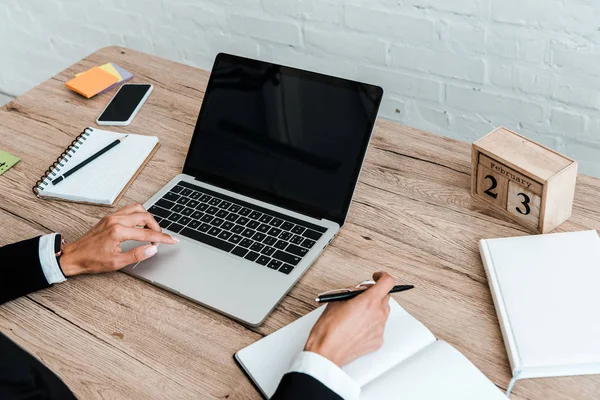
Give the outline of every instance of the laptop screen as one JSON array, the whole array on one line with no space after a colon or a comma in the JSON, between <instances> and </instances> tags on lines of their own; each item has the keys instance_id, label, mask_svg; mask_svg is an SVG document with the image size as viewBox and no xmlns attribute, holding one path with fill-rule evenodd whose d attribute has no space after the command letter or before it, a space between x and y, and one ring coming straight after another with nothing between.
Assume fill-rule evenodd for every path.
<instances>
[{"instance_id":1,"label":"laptop screen","mask_svg":"<svg viewBox=\"0 0 600 400\"><path fill-rule=\"evenodd\" d=\"M207 183L310 216L332 220L342 225L347 213L381 100L383 91L379 87L277 65L219 53L213 67L183 171Z\"/></svg>"}]
</instances>

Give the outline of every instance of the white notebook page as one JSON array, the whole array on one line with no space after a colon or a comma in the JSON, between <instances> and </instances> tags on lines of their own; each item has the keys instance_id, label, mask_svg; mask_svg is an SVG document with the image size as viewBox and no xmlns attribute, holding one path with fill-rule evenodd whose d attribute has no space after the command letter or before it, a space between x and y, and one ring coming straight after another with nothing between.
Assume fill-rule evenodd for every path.
<instances>
[{"instance_id":1,"label":"white notebook page","mask_svg":"<svg viewBox=\"0 0 600 400\"><path fill-rule=\"evenodd\" d=\"M266 395L272 397L282 377L288 370L293 360L303 349L306 341L312 328L326 307L322 306L291 324L286 326L270 335L247 347L237 353L237 358ZM435 341L435 338L427 328L403 309L395 300L390 299L390 306L391 310L384 334L384 344L382 348L375 352L360 358L342 369L361 386L370 381Z\"/></svg>"},{"instance_id":2,"label":"white notebook page","mask_svg":"<svg viewBox=\"0 0 600 400\"><path fill-rule=\"evenodd\" d=\"M43 197L54 197L68 200L110 205L114 202L117 197L152 151L158 142L158 137L130 134L122 142L56 185L51 185L50 180L55 177L51 175L45 180L49 185L40 185L39 195ZM125 136L124 134L96 129L87 129L90 133L85 140L81 140L81 144L78 149L74 149L72 157L60 169L57 176L66 172L80 163L115 140Z\"/></svg>"}]
</instances>

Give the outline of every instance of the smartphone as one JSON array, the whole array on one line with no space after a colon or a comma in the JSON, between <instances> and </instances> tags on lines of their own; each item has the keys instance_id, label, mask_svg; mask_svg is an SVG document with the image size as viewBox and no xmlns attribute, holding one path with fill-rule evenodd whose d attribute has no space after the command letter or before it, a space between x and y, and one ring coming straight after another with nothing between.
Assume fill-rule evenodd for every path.
<instances>
[{"instance_id":1,"label":"smartphone","mask_svg":"<svg viewBox=\"0 0 600 400\"><path fill-rule=\"evenodd\" d=\"M124 126L129 125L154 88L151 84L123 84L95 122L99 125L105 125Z\"/></svg>"}]
</instances>

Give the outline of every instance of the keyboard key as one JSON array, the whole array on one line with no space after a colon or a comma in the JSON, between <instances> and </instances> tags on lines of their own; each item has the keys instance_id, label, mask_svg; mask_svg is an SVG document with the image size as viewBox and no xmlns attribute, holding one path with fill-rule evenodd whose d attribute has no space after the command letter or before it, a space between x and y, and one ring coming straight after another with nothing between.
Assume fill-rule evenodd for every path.
<instances>
[{"instance_id":1,"label":"keyboard key","mask_svg":"<svg viewBox=\"0 0 600 400\"><path fill-rule=\"evenodd\" d=\"M230 212L237 213L242 207L236 204L232 204L228 209Z\"/></svg>"},{"instance_id":2,"label":"keyboard key","mask_svg":"<svg viewBox=\"0 0 600 400\"><path fill-rule=\"evenodd\" d=\"M266 256L271 256L276 250L272 247L266 246L261 250L261 254L268 255Z\"/></svg>"},{"instance_id":3,"label":"keyboard key","mask_svg":"<svg viewBox=\"0 0 600 400\"><path fill-rule=\"evenodd\" d=\"M278 240L274 245L277 249L284 250L288 245L288 243L287 242L282 240Z\"/></svg>"},{"instance_id":4,"label":"keyboard key","mask_svg":"<svg viewBox=\"0 0 600 400\"><path fill-rule=\"evenodd\" d=\"M209 231L211 227L210 225L206 223L202 223L198 229L201 232L205 233Z\"/></svg>"},{"instance_id":5,"label":"keyboard key","mask_svg":"<svg viewBox=\"0 0 600 400\"><path fill-rule=\"evenodd\" d=\"M231 230L234 226L234 224L232 222L226 221L222 224L221 228L225 230Z\"/></svg>"},{"instance_id":6,"label":"keyboard key","mask_svg":"<svg viewBox=\"0 0 600 400\"><path fill-rule=\"evenodd\" d=\"M278 228L271 228L268 232L268 234L273 236L275 237L279 236L282 232L282 230Z\"/></svg>"},{"instance_id":7,"label":"keyboard key","mask_svg":"<svg viewBox=\"0 0 600 400\"><path fill-rule=\"evenodd\" d=\"M189 197L194 200L198 200L201 196L202 194L200 192L196 191L194 191Z\"/></svg>"},{"instance_id":8,"label":"keyboard key","mask_svg":"<svg viewBox=\"0 0 600 400\"><path fill-rule=\"evenodd\" d=\"M291 242L295 244L301 244L304 240L303 236L295 235L290 239L290 243Z\"/></svg>"},{"instance_id":9,"label":"keyboard key","mask_svg":"<svg viewBox=\"0 0 600 400\"><path fill-rule=\"evenodd\" d=\"M286 251L292 254L302 257L307 254L308 250L308 249L294 245L295 244L290 244L286 249Z\"/></svg>"},{"instance_id":10,"label":"keyboard key","mask_svg":"<svg viewBox=\"0 0 600 400\"><path fill-rule=\"evenodd\" d=\"M184 187L178 185L174 186L174 187L170 189L170 191L176 193L180 193L184 188Z\"/></svg>"},{"instance_id":11,"label":"keyboard key","mask_svg":"<svg viewBox=\"0 0 600 400\"><path fill-rule=\"evenodd\" d=\"M212 220L213 220L214 217L208 214L205 214L200 220L203 222L208 223Z\"/></svg>"},{"instance_id":12,"label":"keyboard key","mask_svg":"<svg viewBox=\"0 0 600 400\"><path fill-rule=\"evenodd\" d=\"M283 262L280 261L275 259L272 259L266 266L272 269L277 270L283 265Z\"/></svg>"},{"instance_id":13,"label":"keyboard key","mask_svg":"<svg viewBox=\"0 0 600 400\"><path fill-rule=\"evenodd\" d=\"M163 196L163 199L168 200L166 201L176 202L181 196L171 192L169 192Z\"/></svg>"},{"instance_id":14,"label":"keyboard key","mask_svg":"<svg viewBox=\"0 0 600 400\"><path fill-rule=\"evenodd\" d=\"M219 239L194 230L189 228L185 228L179 233L184 236L188 237L211 246L222 250L228 252L232 250L236 246L232 244Z\"/></svg>"},{"instance_id":15,"label":"keyboard key","mask_svg":"<svg viewBox=\"0 0 600 400\"><path fill-rule=\"evenodd\" d=\"M267 236L262 242L265 244L272 246L273 245L277 242L277 239L271 236Z\"/></svg>"},{"instance_id":16,"label":"keyboard key","mask_svg":"<svg viewBox=\"0 0 600 400\"><path fill-rule=\"evenodd\" d=\"M199 200L200 201L204 203L207 203L211 198L211 196L205 194L201 196Z\"/></svg>"},{"instance_id":17,"label":"keyboard key","mask_svg":"<svg viewBox=\"0 0 600 400\"><path fill-rule=\"evenodd\" d=\"M306 239L301 243L301 247L302 246L308 249L312 248L316 242L310 239Z\"/></svg>"},{"instance_id":18,"label":"keyboard key","mask_svg":"<svg viewBox=\"0 0 600 400\"><path fill-rule=\"evenodd\" d=\"M186 205L190 200L189 198L185 197L181 197L181 198L177 200L177 203L182 205Z\"/></svg>"},{"instance_id":19,"label":"keyboard key","mask_svg":"<svg viewBox=\"0 0 600 400\"><path fill-rule=\"evenodd\" d=\"M266 224L263 223L256 229L260 232L265 233L269 231L270 230L270 226Z\"/></svg>"},{"instance_id":20,"label":"keyboard key","mask_svg":"<svg viewBox=\"0 0 600 400\"><path fill-rule=\"evenodd\" d=\"M309 239L318 240L322 235L323 234L310 229L307 229L303 234L303 236L309 238Z\"/></svg>"},{"instance_id":21,"label":"keyboard key","mask_svg":"<svg viewBox=\"0 0 600 400\"><path fill-rule=\"evenodd\" d=\"M261 224L258 221L252 220L246 224L247 227L252 229L256 229Z\"/></svg>"},{"instance_id":22,"label":"keyboard key","mask_svg":"<svg viewBox=\"0 0 600 400\"><path fill-rule=\"evenodd\" d=\"M254 240L261 242L266 238L266 235L262 233L258 232L251 238Z\"/></svg>"},{"instance_id":23,"label":"keyboard key","mask_svg":"<svg viewBox=\"0 0 600 400\"><path fill-rule=\"evenodd\" d=\"M268 223L272 218L271 216L264 214L263 216L259 218L259 221L262 223Z\"/></svg>"},{"instance_id":24,"label":"keyboard key","mask_svg":"<svg viewBox=\"0 0 600 400\"><path fill-rule=\"evenodd\" d=\"M198 228L201 224L201 222L197 220L193 220L188 224L188 228L189 227L193 229L198 229Z\"/></svg>"},{"instance_id":25,"label":"keyboard key","mask_svg":"<svg viewBox=\"0 0 600 400\"><path fill-rule=\"evenodd\" d=\"M250 248L251 250L259 252L265 247L263 244L256 242L254 242Z\"/></svg>"},{"instance_id":26,"label":"keyboard key","mask_svg":"<svg viewBox=\"0 0 600 400\"><path fill-rule=\"evenodd\" d=\"M255 231L251 229L246 229L242 233L241 232L242 236L249 238L252 237L255 233Z\"/></svg>"},{"instance_id":27,"label":"keyboard key","mask_svg":"<svg viewBox=\"0 0 600 400\"><path fill-rule=\"evenodd\" d=\"M161 217L165 218L169 217L170 214L171 216L171 212L162 208L155 206L153 206L148 209L148 211L152 214Z\"/></svg>"},{"instance_id":28,"label":"keyboard key","mask_svg":"<svg viewBox=\"0 0 600 400\"><path fill-rule=\"evenodd\" d=\"M214 218L211 222L210 224L217 227L221 226L223 224L224 220L219 218Z\"/></svg>"},{"instance_id":29,"label":"keyboard key","mask_svg":"<svg viewBox=\"0 0 600 400\"><path fill-rule=\"evenodd\" d=\"M262 214L262 213L256 211L252 211L249 215L248 217L251 219L256 220L258 220Z\"/></svg>"},{"instance_id":30,"label":"keyboard key","mask_svg":"<svg viewBox=\"0 0 600 400\"><path fill-rule=\"evenodd\" d=\"M220 199L216 198L212 198L208 201L208 205L209 204L213 206L217 206L221 201Z\"/></svg>"},{"instance_id":31,"label":"keyboard key","mask_svg":"<svg viewBox=\"0 0 600 400\"><path fill-rule=\"evenodd\" d=\"M205 211L209 206L209 205L205 203L201 203L195 208L200 211Z\"/></svg>"},{"instance_id":32,"label":"keyboard key","mask_svg":"<svg viewBox=\"0 0 600 400\"><path fill-rule=\"evenodd\" d=\"M219 210L219 209L213 206L209 207L206 211L206 213L213 215L215 215Z\"/></svg>"},{"instance_id":33,"label":"keyboard key","mask_svg":"<svg viewBox=\"0 0 600 400\"><path fill-rule=\"evenodd\" d=\"M184 228L184 226L177 223L172 223L169 227L168 229L173 232L178 233Z\"/></svg>"},{"instance_id":34,"label":"keyboard key","mask_svg":"<svg viewBox=\"0 0 600 400\"><path fill-rule=\"evenodd\" d=\"M218 236L218 238L225 240L228 240L232 235L232 233L227 231L222 231Z\"/></svg>"},{"instance_id":35,"label":"keyboard key","mask_svg":"<svg viewBox=\"0 0 600 400\"><path fill-rule=\"evenodd\" d=\"M253 243L254 243L253 241L249 239L243 238L241 242L240 241L240 245L246 248L250 248Z\"/></svg>"},{"instance_id":36,"label":"keyboard key","mask_svg":"<svg viewBox=\"0 0 600 400\"><path fill-rule=\"evenodd\" d=\"M289 232L282 232L282 233L279 237L280 239L285 240L290 240L293 236L293 234Z\"/></svg>"},{"instance_id":37,"label":"keyboard key","mask_svg":"<svg viewBox=\"0 0 600 400\"><path fill-rule=\"evenodd\" d=\"M256 262L261 265L266 265L270 262L271 258L264 255L260 255L256 261Z\"/></svg>"},{"instance_id":38,"label":"keyboard key","mask_svg":"<svg viewBox=\"0 0 600 400\"><path fill-rule=\"evenodd\" d=\"M172 208L176 204L172 201L167 200L163 199L160 199L154 204L168 210Z\"/></svg>"},{"instance_id":39,"label":"keyboard key","mask_svg":"<svg viewBox=\"0 0 600 400\"><path fill-rule=\"evenodd\" d=\"M242 207L239 211L238 213L243 216L247 216L253 211L248 208L244 207Z\"/></svg>"},{"instance_id":40,"label":"keyboard key","mask_svg":"<svg viewBox=\"0 0 600 400\"><path fill-rule=\"evenodd\" d=\"M186 216L184 216L180 218L178 222L179 223L184 226L188 224L192 221L192 219Z\"/></svg>"},{"instance_id":41,"label":"keyboard key","mask_svg":"<svg viewBox=\"0 0 600 400\"><path fill-rule=\"evenodd\" d=\"M291 231L293 233L298 234L302 234L306 228L303 227L298 225L295 225Z\"/></svg>"},{"instance_id":42,"label":"keyboard key","mask_svg":"<svg viewBox=\"0 0 600 400\"><path fill-rule=\"evenodd\" d=\"M180 192L182 196L189 196L192 192L192 190L187 188L184 189Z\"/></svg>"},{"instance_id":43,"label":"keyboard key","mask_svg":"<svg viewBox=\"0 0 600 400\"><path fill-rule=\"evenodd\" d=\"M204 216L204 213L203 213L199 211L194 211L191 215L190 217L193 219L198 220Z\"/></svg>"},{"instance_id":44,"label":"keyboard key","mask_svg":"<svg viewBox=\"0 0 600 400\"><path fill-rule=\"evenodd\" d=\"M232 203L228 201L222 201L219 205L220 208L226 209L231 206Z\"/></svg>"},{"instance_id":45,"label":"keyboard key","mask_svg":"<svg viewBox=\"0 0 600 400\"><path fill-rule=\"evenodd\" d=\"M268 223L271 225L275 227L280 227L283 223L284 221L278 218L274 218Z\"/></svg>"},{"instance_id":46,"label":"keyboard key","mask_svg":"<svg viewBox=\"0 0 600 400\"><path fill-rule=\"evenodd\" d=\"M239 225L235 225L231 230L233 232L237 234L241 234L244 230L244 227Z\"/></svg>"},{"instance_id":47,"label":"keyboard key","mask_svg":"<svg viewBox=\"0 0 600 400\"><path fill-rule=\"evenodd\" d=\"M285 221L281 226L282 229L286 231L290 231L294 226L294 224L289 222Z\"/></svg>"},{"instance_id":48,"label":"keyboard key","mask_svg":"<svg viewBox=\"0 0 600 400\"><path fill-rule=\"evenodd\" d=\"M251 251L243 258L250 260L250 261L254 261L259 257L259 253L258 253Z\"/></svg>"},{"instance_id":49,"label":"keyboard key","mask_svg":"<svg viewBox=\"0 0 600 400\"><path fill-rule=\"evenodd\" d=\"M216 236L221 233L221 229L216 227L211 227L208 232L208 234L215 236Z\"/></svg>"},{"instance_id":50,"label":"keyboard key","mask_svg":"<svg viewBox=\"0 0 600 400\"><path fill-rule=\"evenodd\" d=\"M195 200L194 201L193 199L188 202L187 206L193 208L197 207L200 203L199 201Z\"/></svg>"},{"instance_id":51,"label":"keyboard key","mask_svg":"<svg viewBox=\"0 0 600 400\"><path fill-rule=\"evenodd\" d=\"M281 272L285 274L289 274L294 268L294 267L288 264L284 264L279 270L279 272Z\"/></svg>"},{"instance_id":52,"label":"keyboard key","mask_svg":"<svg viewBox=\"0 0 600 400\"><path fill-rule=\"evenodd\" d=\"M171 223L172 222L166 219L164 219L159 222L160 227L164 229L168 228L168 227Z\"/></svg>"},{"instance_id":53,"label":"keyboard key","mask_svg":"<svg viewBox=\"0 0 600 400\"><path fill-rule=\"evenodd\" d=\"M246 217L245 217L241 216L243 217L239 217L236 222L241 225L246 225L250 220Z\"/></svg>"},{"instance_id":54,"label":"keyboard key","mask_svg":"<svg viewBox=\"0 0 600 400\"><path fill-rule=\"evenodd\" d=\"M237 246L231 253L240 257L244 257L248 252L248 250L242 247Z\"/></svg>"},{"instance_id":55,"label":"keyboard key","mask_svg":"<svg viewBox=\"0 0 600 400\"><path fill-rule=\"evenodd\" d=\"M291 265L295 266L300 262L301 258L297 256L287 253L284 252L280 250L277 250L273 255L273 257Z\"/></svg>"},{"instance_id":56,"label":"keyboard key","mask_svg":"<svg viewBox=\"0 0 600 400\"><path fill-rule=\"evenodd\" d=\"M233 243L236 244L240 244L243 238L241 236L233 234L228 240L228 241ZM244 247L246 247L245 245Z\"/></svg>"},{"instance_id":57,"label":"keyboard key","mask_svg":"<svg viewBox=\"0 0 600 400\"><path fill-rule=\"evenodd\" d=\"M191 208L187 207L185 209L181 211L181 214L185 216L189 216L195 211Z\"/></svg>"},{"instance_id":58,"label":"keyboard key","mask_svg":"<svg viewBox=\"0 0 600 400\"><path fill-rule=\"evenodd\" d=\"M221 209L215 214L215 215L220 218L224 218L228 216L229 214L229 212L225 210Z\"/></svg>"},{"instance_id":59,"label":"keyboard key","mask_svg":"<svg viewBox=\"0 0 600 400\"><path fill-rule=\"evenodd\" d=\"M160 223L163 219L163 218L155 216L153 216L155 221L160 224Z\"/></svg>"},{"instance_id":60,"label":"keyboard key","mask_svg":"<svg viewBox=\"0 0 600 400\"><path fill-rule=\"evenodd\" d=\"M181 215L174 213L173 213L167 218L171 221L176 222L181 218Z\"/></svg>"},{"instance_id":61,"label":"keyboard key","mask_svg":"<svg viewBox=\"0 0 600 400\"><path fill-rule=\"evenodd\" d=\"M230 214L225 217L228 221L235 222L237 219L238 221L239 216L238 215L233 213L228 213Z\"/></svg>"},{"instance_id":62,"label":"keyboard key","mask_svg":"<svg viewBox=\"0 0 600 400\"><path fill-rule=\"evenodd\" d=\"M171 210L171 211L179 213L185 209L185 206L178 204L176 204Z\"/></svg>"}]
</instances>

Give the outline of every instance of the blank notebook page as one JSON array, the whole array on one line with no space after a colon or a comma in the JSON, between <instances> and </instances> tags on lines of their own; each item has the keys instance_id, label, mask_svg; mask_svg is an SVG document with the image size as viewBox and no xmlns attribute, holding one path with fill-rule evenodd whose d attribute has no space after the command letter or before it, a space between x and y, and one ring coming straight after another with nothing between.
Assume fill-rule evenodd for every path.
<instances>
[{"instance_id":1,"label":"blank notebook page","mask_svg":"<svg viewBox=\"0 0 600 400\"><path fill-rule=\"evenodd\" d=\"M489 252L507 314L522 368L545 368L591 364L600 365L600 240L596 231L585 231L500 239L486 240Z\"/></svg>"},{"instance_id":2,"label":"blank notebook page","mask_svg":"<svg viewBox=\"0 0 600 400\"><path fill-rule=\"evenodd\" d=\"M89 135L73 150L72 157L56 170L57 175L46 178L47 185L40 185L39 195L45 197L54 197L74 201L111 205L147 158L158 142L158 138L154 136L130 135L118 145L91 162L56 185L49 183L51 179L65 173L115 140L125 136L124 134L96 129L88 129Z\"/></svg>"}]
</instances>

